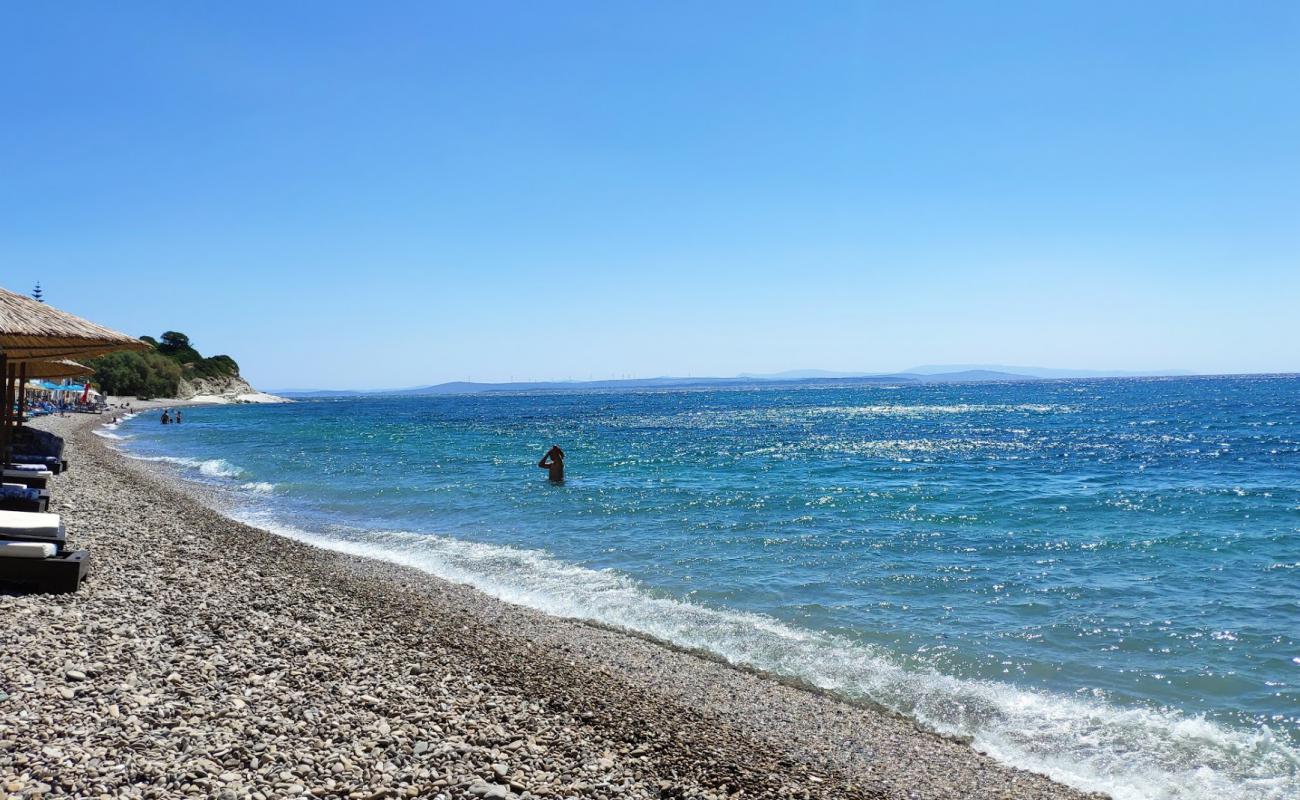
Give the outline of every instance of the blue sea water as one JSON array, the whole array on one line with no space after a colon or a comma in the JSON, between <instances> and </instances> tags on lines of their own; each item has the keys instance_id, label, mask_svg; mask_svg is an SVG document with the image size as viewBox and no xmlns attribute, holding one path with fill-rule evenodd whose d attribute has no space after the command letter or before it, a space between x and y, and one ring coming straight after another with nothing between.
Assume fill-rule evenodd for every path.
<instances>
[{"instance_id":1,"label":"blue sea water","mask_svg":"<svg viewBox=\"0 0 1300 800\"><path fill-rule=\"evenodd\" d=\"M371 398L185 409L183 425L161 426L153 413L103 431L133 457L156 460L219 489L232 516L328 547L406 563L545 611L621 625L901 711L940 731L969 736L976 747L1004 761L1121 798L1300 798L1300 377L1258 376L876 387L856 386ZM566 483L552 486L535 463L553 442L568 452Z\"/></svg>"}]
</instances>

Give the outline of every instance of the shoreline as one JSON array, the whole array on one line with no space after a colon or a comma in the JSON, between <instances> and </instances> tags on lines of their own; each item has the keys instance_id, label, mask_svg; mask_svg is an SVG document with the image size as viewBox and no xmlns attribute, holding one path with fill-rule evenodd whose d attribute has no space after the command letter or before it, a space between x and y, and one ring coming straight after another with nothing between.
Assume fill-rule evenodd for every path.
<instances>
[{"instance_id":1,"label":"shoreline","mask_svg":"<svg viewBox=\"0 0 1300 800\"><path fill-rule=\"evenodd\" d=\"M103 418L45 418L68 439L73 469L53 481L53 511L66 515L70 538L93 549L91 575L79 593L66 596L0 596L0 609L20 635L1 645L6 698L0 706L0 767L27 780L92 793L193 789L221 797L321 796L660 796L831 797L1083 797L1088 795L994 761L959 742L919 729L914 721L614 628L544 614L397 564L326 550L236 522L206 506L193 488L112 450L90 430ZM192 746L189 756L158 755L145 772L104 767L138 761L136 743L174 739L178 728ZM64 646L38 623L52 616L74 624L80 647ZM87 719L137 732L123 741L102 730L83 741ZM210 769L195 775L195 741L210 742ZM12 717L19 697L38 709L26 720ZM293 708L262 690L269 684L285 688ZM269 749L294 751L291 758L266 760ZM95 754L76 764L66 762L87 749Z\"/></svg>"},{"instance_id":2,"label":"shoreline","mask_svg":"<svg viewBox=\"0 0 1300 800\"><path fill-rule=\"evenodd\" d=\"M196 395L187 399L167 398L155 398L143 400L133 396L108 396L104 399L109 405L109 413L129 413L119 405L130 402L132 407L129 414L159 408L220 405L261 404L280 404L294 403L294 400L263 392L256 391L238 395Z\"/></svg>"}]
</instances>

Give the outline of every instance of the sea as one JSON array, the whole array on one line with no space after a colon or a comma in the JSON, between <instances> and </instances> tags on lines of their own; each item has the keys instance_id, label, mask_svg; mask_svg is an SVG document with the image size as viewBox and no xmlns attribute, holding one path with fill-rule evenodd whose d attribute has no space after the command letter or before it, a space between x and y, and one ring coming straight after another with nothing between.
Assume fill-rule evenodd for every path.
<instances>
[{"instance_id":1,"label":"sea","mask_svg":"<svg viewBox=\"0 0 1300 800\"><path fill-rule=\"evenodd\" d=\"M185 408L183 424L162 426L155 411L100 429L116 448L205 485L236 519L321 546L406 564L537 610L619 626L909 715L928 728L963 737L1000 761L1117 798L1300 798L1300 376L1236 376L909 385L798 385L634 391L564 391L327 399L282 404ZM553 485L536 463L553 443L566 450L566 481Z\"/></svg>"}]
</instances>

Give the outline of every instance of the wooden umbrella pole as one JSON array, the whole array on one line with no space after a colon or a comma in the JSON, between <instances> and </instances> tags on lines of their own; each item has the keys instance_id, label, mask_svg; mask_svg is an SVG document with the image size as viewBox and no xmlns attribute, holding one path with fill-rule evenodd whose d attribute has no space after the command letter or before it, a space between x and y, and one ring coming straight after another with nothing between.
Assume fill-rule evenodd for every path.
<instances>
[{"instance_id":1,"label":"wooden umbrella pole","mask_svg":"<svg viewBox=\"0 0 1300 800\"><path fill-rule=\"evenodd\" d=\"M0 353L0 370L3 374L4 383L2 408L0 408L0 454L3 458L3 463L7 466L11 460L11 441L9 421L12 411L12 403L10 399L11 377L11 365L7 356Z\"/></svg>"},{"instance_id":2,"label":"wooden umbrella pole","mask_svg":"<svg viewBox=\"0 0 1300 800\"><path fill-rule=\"evenodd\" d=\"M27 362L23 361L19 365L17 401L17 426L21 427L25 422L26 389L27 385Z\"/></svg>"},{"instance_id":3,"label":"wooden umbrella pole","mask_svg":"<svg viewBox=\"0 0 1300 800\"><path fill-rule=\"evenodd\" d=\"M7 464L11 462L15 445L15 427L17 416L15 409L17 391L16 378L18 371L19 362L10 360L8 364L8 376L6 398L6 406L9 414L7 427L8 435L8 450L5 454Z\"/></svg>"}]
</instances>

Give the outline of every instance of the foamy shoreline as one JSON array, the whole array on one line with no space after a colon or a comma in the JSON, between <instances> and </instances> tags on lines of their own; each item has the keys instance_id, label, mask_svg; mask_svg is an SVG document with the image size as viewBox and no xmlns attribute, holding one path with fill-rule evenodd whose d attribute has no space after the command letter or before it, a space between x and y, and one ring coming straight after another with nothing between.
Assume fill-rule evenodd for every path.
<instances>
[{"instance_id":1,"label":"foamy shoreline","mask_svg":"<svg viewBox=\"0 0 1300 800\"><path fill-rule=\"evenodd\" d=\"M94 551L93 577L76 596L0 598L0 611L22 635L3 644L8 699L0 708L0 765L26 782L131 795L147 786L238 798L293 795L368 797L382 791L408 796L716 796L742 788L746 796L866 797L1081 797L1040 776L999 765L962 744L919 730L908 720L803 690L623 633L541 614L401 566L314 548L231 521L197 502L193 492L142 463L129 461L87 434L96 417L47 418L42 424L69 431L73 470L55 480L55 510L66 515L71 536ZM174 749L177 730L195 745L182 757ZM13 714L15 698L22 699L27 722ZM40 622L63 619L58 636ZM94 767L77 758L90 748Z\"/></svg>"},{"instance_id":2,"label":"foamy shoreline","mask_svg":"<svg viewBox=\"0 0 1300 800\"><path fill-rule=\"evenodd\" d=\"M117 408L122 404L130 402L132 413L152 409L204 405L257 404L275 404L296 402L291 399L263 392L253 392L234 395L196 395L188 399L163 398L144 400L129 396L111 396L105 399L110 405L109 413L124 413L125 409Z\"/></svg>"}]
</instances>

